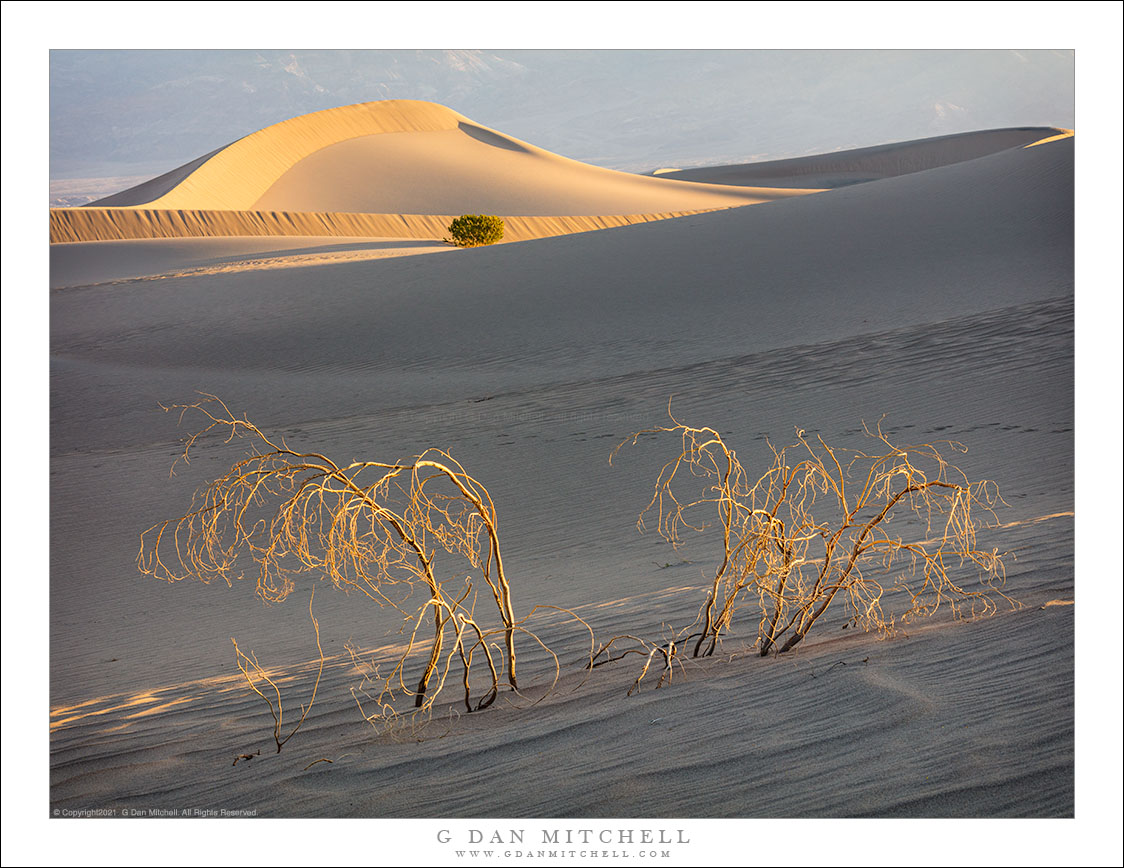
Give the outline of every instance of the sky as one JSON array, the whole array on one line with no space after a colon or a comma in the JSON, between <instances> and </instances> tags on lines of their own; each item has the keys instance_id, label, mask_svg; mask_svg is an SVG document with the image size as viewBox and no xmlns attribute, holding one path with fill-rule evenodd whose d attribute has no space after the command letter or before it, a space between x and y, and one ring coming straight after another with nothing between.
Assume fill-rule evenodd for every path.
<instances>
[{"instance_id":1,"label":"sky","mask_svg":"<svg viewBox=\"0 0 1124 868\"><path fill-rule=\"evenodd\" d=\"M571 158L628 171L776 159L1010 125L1074 127L1074 55L1072 50L853 50L467 49L431 50L54 50L50 56L51 180L161 174L272 123L335 106L389 98L420 99L442 103L480 123Z\"/></svg>"},{"instance_id":2,"label":"sky","mask_svg":"<svg viewBox=\"0 0 1124 868\"><path fill-rule=\"evenodd\" d=\"M1102 68L1119 80L1119 35L1096 21L1120 12L1116 3L1035 3L1012 18L1009 5L996 3L828 4L796 3L652 3L644 5L605 3L378 3L332 3L307 16L298 4L281 4L267 17L259 4L46 4L5 2L4 105L29 106L47 135L46 149L31 156L55 180L118 176L150 178L272 123L322 108L387 97L433 99L494 128L565 156L627 171L779 158L996 126L1077 124L1073 50L1084 43L1076 79L1103 85ZM354 45L357 32L381 47L344 53L333 46ZM477 54L456 70L456 59L432 63L446 53ZM419 55L410 45L453 46Z\"/></svg>"}]
</instances>

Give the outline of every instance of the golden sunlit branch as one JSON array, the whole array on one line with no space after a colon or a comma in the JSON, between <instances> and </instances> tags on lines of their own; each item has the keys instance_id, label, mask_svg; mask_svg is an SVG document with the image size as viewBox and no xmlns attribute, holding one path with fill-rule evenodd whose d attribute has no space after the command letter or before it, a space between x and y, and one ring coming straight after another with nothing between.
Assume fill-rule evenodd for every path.
<instances>
[{"instance_id":1,"label":"golden sunlit branch","mask_svg":"<svg viewBox=\"0 0 1124 868\"><path fill-rule=\"evenodd\" d=\"M203 415L204 428L188 437L181 460L186 462L204 434L219 433L227 443L238 440L248 444L250 454L195 494L186 514L157 524L142 534L138 565L142 572L163 580L234 581L245 577L240 564L251 566L258 595L268 603L280 603L293 592L300 577L327 582L344 591L355 590L382 607L396 609L404 618L405 647L384 676L376 677L377 666L365 663L359 692L371 698L366 688L377 683L374 695L379 711L365 718L394 716L399 696L411 699L416 713L428 714L455 666L461 667L466 711L479 711L495 702L502 686L518 695L516 636L528 636L552 657L558 680L559 660L528 625L530 615L517 619L501 552L496 509L487 489L446 452L433 448L405 461L338 464L318 453L296 451L264 433L248 419L235 417L221 400L209 395L196 403L164 409ZM282 737L281 692L253 657L243 654L235 644L239 666L250 687L270 704L278 750L294 733ZM440 576L437 564L448 556L460 559L471 571L456 583ZM476 609L481 580L495 606L486 617ZM419 606L407 602L418 590L426 596ZM563 611L589 631L588 625L572 612ZM416 682L406 675L417 666Z\"/></svg>"},{"instance_id":2,"label":"golden sunlit branch","mask_svg":"<svg viewBox=\"0 0 1124 868\"><path fill-rule=\"evenodd\" d=\"M714 576L696 621L676 633L678 643L693 639L692 657L712 655L739 610L749 605L757 610L757 648L763 657L775 648L781 654L798 645L841 593L853 626L888 633L896 624L931 615L944 606L957 618L994 613L997 598L1017 606L1002 590L1005 574L1001 554L978 547L975 534L984 526L998 526L994 509L1003 503L993 482L971 482L943 453L967 451L956 442L901 447L891 443L880 427L865 430L878 446L873 454L836 448L798 428L795 445L772 450L773 464L752 482L733 451L713 428L688 426L676 420L669 409L670 425L640 431L621 443L616 450L646 434L672 434L680 439L680 452L659 471L652 496L637 521L641 530L654 512L658 532L675 547L683 545L682 530L704 530L706 515L717 513L722 532L722 546ZM690 501L678 494L679 479L688 475L708 481L699 497ZM921 541L905 542L901 530L908 527ZM664 653L669 668L675 643L671 642ZM653 643L634 640L651 650Z\"/></svg>"}]
</instances>

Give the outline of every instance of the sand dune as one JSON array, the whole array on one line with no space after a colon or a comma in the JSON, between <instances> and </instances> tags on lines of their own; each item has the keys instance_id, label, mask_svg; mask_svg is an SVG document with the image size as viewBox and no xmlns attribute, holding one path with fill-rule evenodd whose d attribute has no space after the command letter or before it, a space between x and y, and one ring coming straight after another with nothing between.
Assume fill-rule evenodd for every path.
<instances>
[{"instance_id":1,"label":"sand dune","mask_svg":"<svg viewBox=\"0 0 1124 868\"><path fill-rule=\"evenodd\" d=\"M91 204L96 207L143 207L162 210L294 211L429 214L493 213L507 216L576 215L616 215L712 209L784 198L804 191L732 190L721 186L691 185L603 169L564 158L482 126L441 105L409 100L387 100L332 109L298 117L259 131L150 182Z\"/></svg>"},{"instance_id":2,"label":"sand dune","mask_svg":"<svg viewBox=\"0 0 1124 868\"><path fill-rule=\"evenodd\" d=\"M151 181L94 203L98 206L127 206L146 205L162 208L218 208L246 210L282 175L298 161L324 147L349 138L391 132L453 130L461 116L436 104L412 101L384 101L333 109L297 117L258 131Z\"/></svg>"},{"instance_id":3,"label":"sand dune","mask_svg":"<svg viewBox=\"0 0 1124 868\"><path fill-rule=\"evenodd\" d=\"M679 170L661 169L658 177L714 184L833 188L917 172L983 157L1009 148L1026 147L1071 136L1074 132L1046 127L1027 127L971 132L790 159Z\"/></svg>"},{"instance_id":4,"label":"sand dune","mask_svg":"<svg viewBox=\"0 0 1124 868\"><path fill-rule=\"evenodd\" d=\"M250 253L206 239L65 245L66 289L51 293L51 740L51 807L148 807L165 802L259 810L259 816L734 816L1074 816L1073 625L1073 587L1073 139L1028 148L1014 147L812 196L445 255L218 272L224 258L313 255L316 242L253 239ZM584 680L577 642L551 623L566 667L559 691L533 708L510 695L487 712L454 718L449 703L430 728L378 735L361 720L350 692L355 672L333 664L309 722L282 754L271 754L269 711L234 680L230 636L291 676L292 709L307 696L312 640L307 619L308 587L283 606L262 608L248 586L149 583L135 572L139 532L184 508L194 488L243 453L216 443L168 479L183 434L155 402L192 399L197 389L217 394L289 442L342 458L394 459L433 446L448 448L492 491L503 523L505 561L520 613L538 602L577 608L600 636L629 632L653 636L692 617L714 563L714 539L704 533L679 553L634 528L656 474L678 445L647 438L609 468L608 451L631 432L663 422L671 394L679 417L727 431L743 462L755 468L798 425L848 447L864 446L860 424L887 415L886 430L903 441L954 439L969 445L961 463L970 474L996 479L1009 504L993 545L1013 553L1007 588L1025 607L967 625L938 620L885 643L832 623L788 657L762 661L752 653L753 625L737 621L719 657L694 664L668 688L624 695L637 669L625 661ZM338 663L347 637L370 649L395 641L399 618L324 587L315 600L327 653ZM433 113L435 130L550 166L550 159L473 139L454 117ZM550 661L526 651L528 695L549 684ZM101 280L207 266L208 271L97 287ZM298 164L290 152L261 181ZM232 767L233 757L262 748L261 757Z\"/></svg>"},{"instance_id":5,"label":"sand dune","mask_svg":"<svg viewBox=\"0 0 1124 868\"><path fill-rule=\"evenodd\" d=\"M155 238L261 236L392 237L440 241L453 217L466 213L494 213L505 219L505 241L518 241L653 221L721 208L774 201L807 194L816 190L726 186L670 181L603 169L564 158L478 125L445 107L426 102L391 100L321 111L268 127L151 181L80 208L50 210L51 243Z\"/></svg>"},{"instance_id":6,"label":"sand dune","mask_svg":"<svg viewBox=\"0 0 1124 868\"><path fill-rule=\"evenodd\" d=\"M657 178L612 171L572 161L479 125L443 106L419 101L391 100L343 107L310 114L268 127L151 181L78 209L51 209L51 243L149 238L263 236L391 237L440 240L452 218L463 213L495 213L505 218L507 242L648 222L722 208L780 200L824 189L923 171L1058 137L1050 127L992 130L781 161L678 171L662 171Z\"/></svg>"},{"instance_id":7,"label":"sand dune","mask_svg":"<svg viewBox=\"0 0 1124 868\"><path fill-rule=\"evenodd\" d=\"M507 383L532 382L548 370L558 377L584 377L606 360L589 352L594 345L645 368L710 360L713 342L731 355L859 333L872 322L900 325L1043 297L1041 288L1065 286L1072 268L1072 235L1058 229L1072 222L1072 138L1031 149L1008 150L980 159L759 208L734 209L594 233L467 251L432 262L388 263L379 271L378 307L368 308L371 285L363 267L342 265L318 278L332 289L297 321L290 313L305 306L303 281L278 282L275 275L245 275L232 285L241 294L268 293L273 303L250 320L229 319L225 306L197 311L179 334L136 332L126 341L111 341L98 358L143 361L156 353L167 362L264 367L281 358L290 371L330 364L338 370L366 371L373 363L440 369L448 396L463 393L491 363L520 347L520 364L498 366L491 375ZM86 313L57 323L64 330L70 322L82 333L95 324L166 322L167 313L139 311L139 298L116 294L73 301ZM441 341L417 343L406 323L421 316L449 335ZM488 276L492 268L536 275L533 283L512 285ZM495 310L502 310L511 334L506 340L480 342L478 335L494 333ZM379 386L405 400L410 387L397 375ZM308 332L336 337L330 344L299 339ZM387 319L387 304L398 312L400 323ZM466 274L463 260L471 255L474 269Z\"/></svg>"}]
</instances>

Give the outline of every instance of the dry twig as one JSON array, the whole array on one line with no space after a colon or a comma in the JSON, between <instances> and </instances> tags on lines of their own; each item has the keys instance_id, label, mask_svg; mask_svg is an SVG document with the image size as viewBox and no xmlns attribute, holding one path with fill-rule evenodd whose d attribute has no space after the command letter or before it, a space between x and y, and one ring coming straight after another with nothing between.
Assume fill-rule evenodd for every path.
<instances>
[{"instance_id":1,"label":"dry twig","mask_svg":"<svg viewBox=\"0 0 1124 868\"><path fill-rule=\"evenodd\" d=\"M312 612L314 590L309 599L309 614L314 627L319 655L319 666L311 696L307 705L302 707L302 712L299 720L287 736L282 737L283 717L283 707L280 687L260 665L252 651L248 657L240 650L236 640L232 639L236 653L237 665L251 690L267 703L274 721L273 734L278 754L287 742L293 737L303 724L315 700L323 672L325 659L320 640L319 624ZM259 681L266 682L276 698L276 702L257 685Z\"/></svg>"}]
</instances>

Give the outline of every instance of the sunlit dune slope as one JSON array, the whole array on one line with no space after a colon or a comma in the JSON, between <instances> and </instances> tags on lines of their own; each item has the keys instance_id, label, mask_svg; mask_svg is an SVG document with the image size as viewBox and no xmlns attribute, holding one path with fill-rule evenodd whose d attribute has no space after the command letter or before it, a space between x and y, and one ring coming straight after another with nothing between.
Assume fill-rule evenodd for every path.
<instances>
[{"instance_id":1,"label":"sunlit dune slope","mask_svg":"<svg viewBox=\"0 0 1124 868\"><path fill-rule=\"evenodd\" d=\"M564 158L479 125L444 106L422 101L390 100L342 107L305 115L265 128L168 174L92 204L96 207L143 207L148 209L295 212L334 212L439 215L486 212L504 215L617 215L706 210L790 197L806 190L731 189L727 186L690 184L612 171Z\"/></svg>"},{"instance_id":2,"label":"sunlit dune slope","mask_svg":"<svg viewBox=\"0 0 1124 868\"><path fill-rule=\"evenodd\" d=\"M1031 146L1073 135L1073 131L1047 127L1019 127L971 132L788 159L677 170L660 170L657 177L722 185L833 188L914 173L983 157L1004 150Z\"/></svg>"},{"instance_id":3,"label":"sunlit dune slope","mask_svg":"<svg viewBox=\"0 0 1124 868\"><path fill-rule=\"evenodd\" d=\"M435 215L366 213L148 209L83 207L50 210L50 238L52 243L167 238L240 237L336 237L365 238L380 237L435 241L448 235L448 225L458 214ZM547 216L504 216L504 241L519 241L631 225L699 213L701 211L671 211L635 215Z\"/></svg>"}]
</instances>

